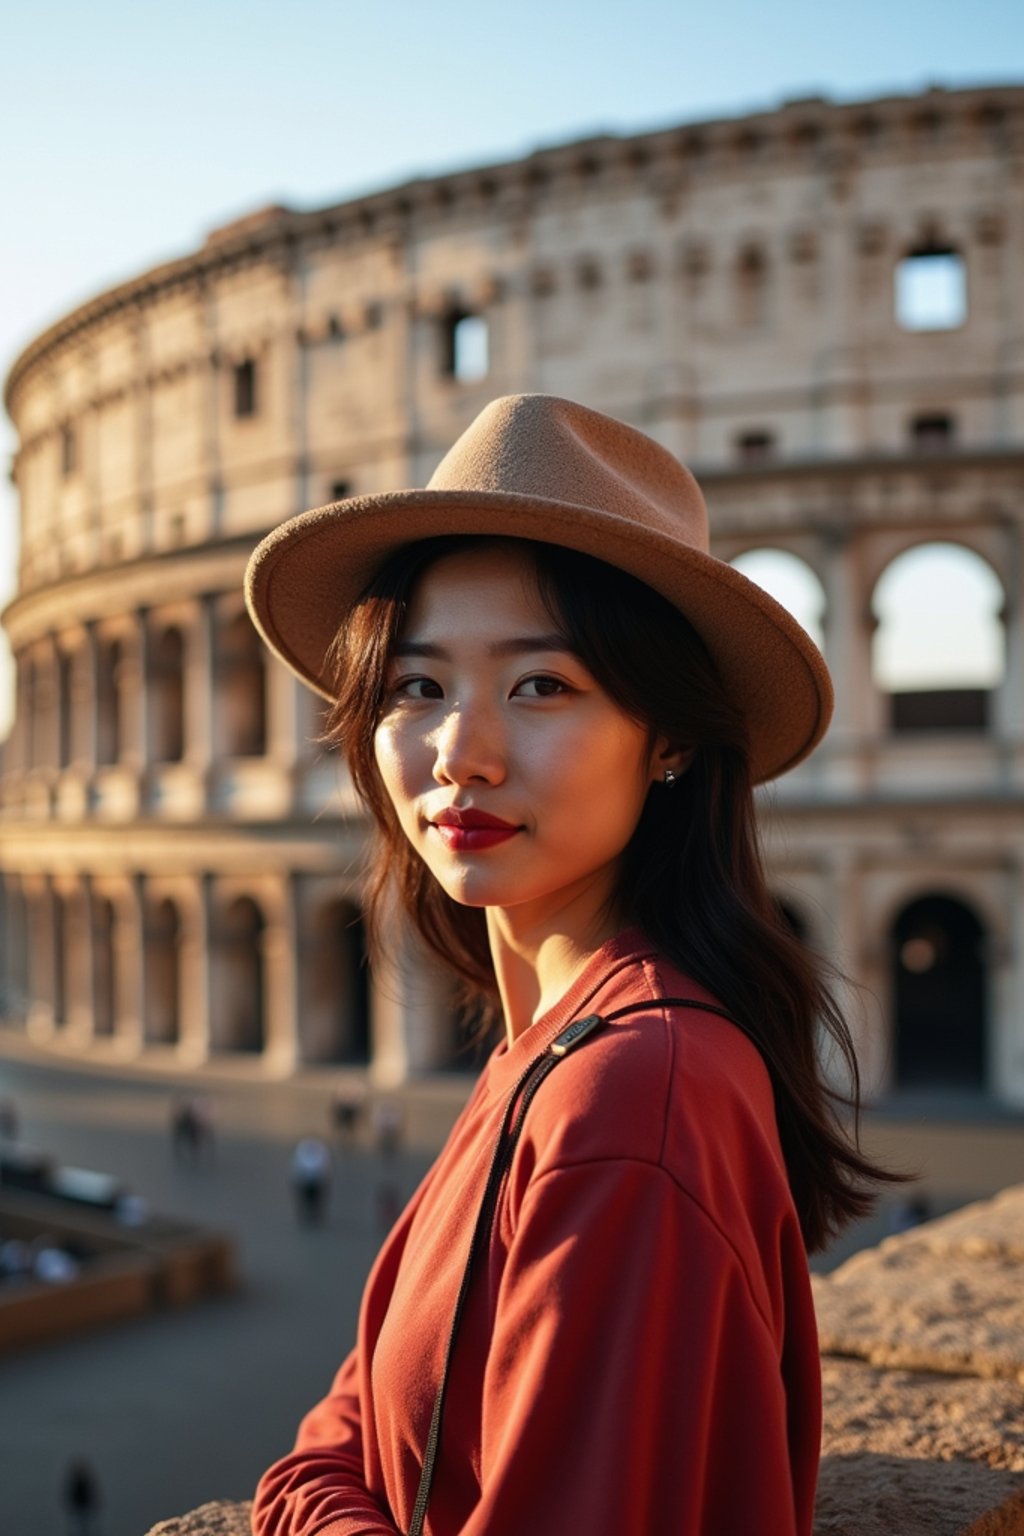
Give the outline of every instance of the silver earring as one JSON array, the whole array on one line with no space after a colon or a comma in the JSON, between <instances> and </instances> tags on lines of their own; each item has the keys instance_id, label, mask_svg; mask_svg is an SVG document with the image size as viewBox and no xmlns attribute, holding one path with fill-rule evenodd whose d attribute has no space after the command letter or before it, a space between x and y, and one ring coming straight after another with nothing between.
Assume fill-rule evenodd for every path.
<instances>
[{"instance_id":1,"label":"silver earring","mask_svg":"<svg viewBox=\"0 0 1024 1536\"><path fill-rule=\"evenodd\" d=\"M666 769L664 773L664 782L666 786L670 788L674 787L678 780L678 775L671 769Z\"/></svg>"}]
</instances>

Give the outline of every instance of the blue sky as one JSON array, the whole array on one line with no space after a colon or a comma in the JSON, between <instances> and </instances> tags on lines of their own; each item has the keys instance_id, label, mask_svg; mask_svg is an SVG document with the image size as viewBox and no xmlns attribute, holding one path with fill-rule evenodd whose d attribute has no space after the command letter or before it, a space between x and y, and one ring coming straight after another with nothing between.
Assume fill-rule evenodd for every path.
<instances>
[{"instance_id":1,"label":"blue sky","mask_svg":"<svg viewBox=\"0 0 1024 1536\"><path fill-rule=\"evenodd\" d=\"M421 174L518 155L538 146L604 130L626 131L704 116L738 114L811 93L844 100L923 88L1024 80L1024 5L996 0L979 7L960 0L864 0L846 9L803 0L771 6L747 0L701 5L663 1L518 0L507 8L458 0L380 0L353 5L347 0L179 0L175 2L5 0L0 11L0 187L3 215L0 249L0 373L35 332L91 294L160 260L193 249L209 228L271 200L308 207ZM0 602L12 593L16 512L5 477L0 492ZM15 439L6 419L0 430L0 453L8 457ZM6 686L0 669L0 733L6 728Z\"/></svg>"}]
</instances>

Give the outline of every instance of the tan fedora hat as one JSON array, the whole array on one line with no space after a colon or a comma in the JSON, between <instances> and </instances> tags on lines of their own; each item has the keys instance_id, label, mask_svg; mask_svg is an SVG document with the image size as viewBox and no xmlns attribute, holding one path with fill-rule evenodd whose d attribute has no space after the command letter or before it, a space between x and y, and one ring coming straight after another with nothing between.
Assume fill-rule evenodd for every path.
<instances>
[{"instance_id":1,"label":"tan fedora hat","mask_svg":"<svg viewBox=\"0 0 1024 1536\"><path fill-rule=\"evenodd\" d=\"M269 646L298 676L326 698L333 697L333 679L326 655L340 623L387 556L400 545L439 535L493 534L558 544L593 555L641 579L677 606L704 639L726 688L748 719L752 776L756 783L777 776L804 758L822 738L832 713L832 688L823 658L801 626L763 589L709 553L707 513L697 482L672 454L641 432L615 419L570 401L539 393L498 398L484 409L443 459L425 488L355 497L298 515L278 527L259 544L250 558L245 579L246 600L254 623Z\"/></svg>"}]
</instances>

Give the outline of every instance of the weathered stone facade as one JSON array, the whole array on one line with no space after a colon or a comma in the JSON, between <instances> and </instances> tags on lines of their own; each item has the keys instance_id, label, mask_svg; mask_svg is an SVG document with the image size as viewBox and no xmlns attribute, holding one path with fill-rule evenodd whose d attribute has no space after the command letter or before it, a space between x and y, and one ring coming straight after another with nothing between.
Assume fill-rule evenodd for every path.
<instances>
[{"instance_id":1,"label":"weathered stone facade","mask_svg":"<svg viewBox=\"0 0 1024 1536\"><path fill-rule=\"evenodd\" d=\"M635 422L691 464L708 493L716 552L728 560L765 546L797 556L821 584L824 646L838 686L837 719L820 751L766 798L766 841L780 899L794 919L874 997L858 1027L870 1091L955 1082L1009 1104L1024 1105L1024 372L1024 88L951 91L840 106L813 99L757 116L581 142L310 212L270 207L213 233L199 251L103 293L39 336L13 365L5 396L21 442L13 464L23 520L19 590L3 617L17 663L18 711L4 761L0 831L6 1007L39 1036L58 1035L92 1053L191 1063L227 1053L271 1072L368 1060L380 1084L451 1065L453 1034L446 986L417 964L367 989L358 963L360 815L339 763L316 747L317 703L260 648L242 609L241 577L250 548L278 520L339 495L424 483L443 451L490 397L519 389L561 393ZM871 661L876 584L903 552L935 541L974 551L1001 585L1002 682L988 688L889 698ZM967 289L965 314L920 325L894 307L894 277L910 261L951 261ZM955 1003L938 1051L921 1028Z\"/></svg>"}]
</instances>

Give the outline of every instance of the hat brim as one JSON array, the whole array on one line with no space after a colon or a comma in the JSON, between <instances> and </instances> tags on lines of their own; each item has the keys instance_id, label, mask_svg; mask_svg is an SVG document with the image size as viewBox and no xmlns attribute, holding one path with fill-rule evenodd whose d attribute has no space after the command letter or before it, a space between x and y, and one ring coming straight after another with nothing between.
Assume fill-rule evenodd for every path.
<instances>
[{"instance_id":1,"label":"hat brim","mask_svg":"<svg viewBox=\"0 0 1024 1536\"><path fill-rule=\"evenodd\" d=\"M704 640L728 691L748 721L751 775L755 784L776 777L805 759L825 734L832 712L832 686L825 663L814 643L793 617L759 586L716 557L611 512L514 493L420 489L357 497L298 515L275 529L254 549L245 574L245 595L250 614L263 639L289 668L327 700L335 696L326 657L341 622L388 555L402 545L430 537L473 534L513 537L566 546L594 556L639 578L679 608Z\"/></svg>"}]
</instances>

